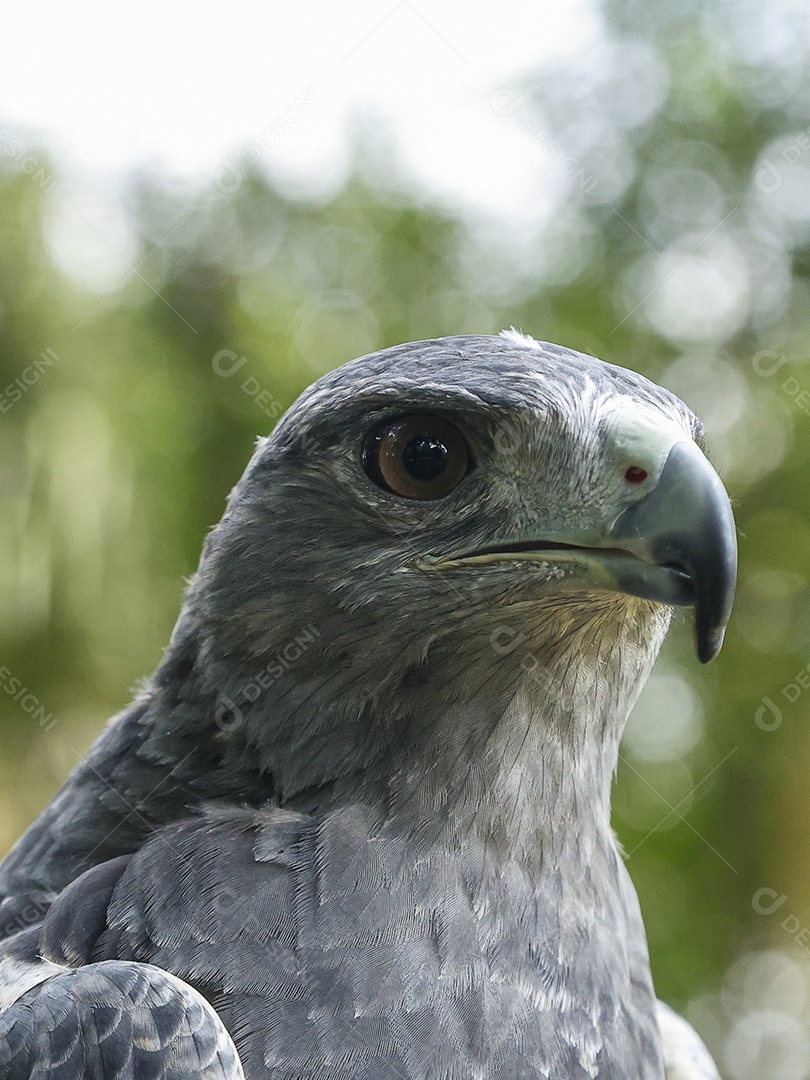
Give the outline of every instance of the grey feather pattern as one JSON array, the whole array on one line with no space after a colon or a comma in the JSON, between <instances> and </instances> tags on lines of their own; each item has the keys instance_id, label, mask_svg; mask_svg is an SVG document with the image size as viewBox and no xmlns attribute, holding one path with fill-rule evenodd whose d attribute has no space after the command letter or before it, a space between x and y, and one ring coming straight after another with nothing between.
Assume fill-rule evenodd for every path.
<instances>
[{"instance_id":1,"label":"grey feather pattern","mask_svg":"<svg viewBox=\"0 0 810 1080\"><path fill-rule=\"evenodd\" d=\"M0 1075L6 1080L29 1080L34 1076L56 1080L243 1080L243 1073L233 1043L217 1014L194 989L163 971L148 965L109 961L54 975L26 991L8 1008L0 1013Z\"/></svg>"}]
</instances>

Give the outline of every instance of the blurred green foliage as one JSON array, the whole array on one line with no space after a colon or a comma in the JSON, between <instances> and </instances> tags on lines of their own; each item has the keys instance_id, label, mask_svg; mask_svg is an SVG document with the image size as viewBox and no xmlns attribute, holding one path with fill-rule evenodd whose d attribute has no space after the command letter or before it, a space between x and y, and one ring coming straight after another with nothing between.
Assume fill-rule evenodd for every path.
<instances>
[{"instance_id":1,"label":"blurred green foliage","mask_svg":"<svg viewBox=\"0 0 810 1080\"><path fill-rule=\"evenodd\" d=\"M406 182L385 150L386 132L360 127L351 176L333 193L310 198L234 160L228 180L194 185L144 173L112 195L83 188L34 147L48 182L0 156L0 664L8 671L0 693L0 849L6 849L50 798L104 723L161 656L206 531L217 520L254 444L297 393L322 372L357 355L402 341L458 333L494 333L509 325L638 370L673 389L706 418L712 454L735 500L742 544L738 604L720 660L704 670L693 659L687 618L680 618L630 724L615 794L615 822L642 900L658 992L697 1019L733 1077L768 1076L768 1031L748 1053L750 1031L724 1043L737 1017L780 1008L801 1046L808 1019L783 981L801 970L807 947L796 930L810 924L810 677L810 524L807 513L810 412L808 269L810 262L810 138L807 126L808 38L792 31L791 12L719 5L607 5L604 47L511 86L491 104L501 123L537 144L538 161L556 166L552 212L526 229L445 210ZM782 899L777 914L763 913L762 888ZM762 985L782 987L779 1004L762 1000Z\"/></svg>"}]
</instances>

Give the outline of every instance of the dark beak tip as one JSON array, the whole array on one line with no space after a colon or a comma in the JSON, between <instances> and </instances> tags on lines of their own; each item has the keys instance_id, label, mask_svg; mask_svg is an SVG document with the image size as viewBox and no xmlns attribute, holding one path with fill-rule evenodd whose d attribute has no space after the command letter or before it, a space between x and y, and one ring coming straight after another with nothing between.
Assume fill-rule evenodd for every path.
<instances>
[{"instance_id":1,"label":"dark beak tip","mask_svg":"<svg viewBox=\"0 0 810 1080\"><path fill-rule=\"evenodd\" d=\"M696 647L698 654L698 659L703 664L710 663L717 655L723 645L723 632L709 637L697 638Z\"/></svg>"},{"instance_id":2,"label":"dark beak tip","mask_svg":"<svg viewBox=\"0 0 810 1080\"><path fill-rule=\"evenodd\" d=\"M719 653L723 643L725 628L721 628L710 632L701 634L696 629L696 650L698 658L701 663L706 664L713 660Z\"/></svg>"}]
</instances>

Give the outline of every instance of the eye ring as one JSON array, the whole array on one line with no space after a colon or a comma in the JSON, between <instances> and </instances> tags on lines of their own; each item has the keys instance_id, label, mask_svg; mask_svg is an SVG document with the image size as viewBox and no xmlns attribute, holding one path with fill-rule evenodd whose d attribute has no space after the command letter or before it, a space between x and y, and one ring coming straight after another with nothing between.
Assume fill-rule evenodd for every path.
<instances>
[{"instance_id":1,"label":"eye ring","mask_svg":"<svg viewBox=\"0 0 810 1080\"><path fill-rule=\"evenodd\" d=\"M457 427L449 421L435 414L423 412L409 414L382 422L369 433L364 445L362 459L364 469L372 481L384 490L408 499L425 501L443 498L456 488L468 473L471 465L471 457L466 440Z\"/></svg>"}]
</instances>

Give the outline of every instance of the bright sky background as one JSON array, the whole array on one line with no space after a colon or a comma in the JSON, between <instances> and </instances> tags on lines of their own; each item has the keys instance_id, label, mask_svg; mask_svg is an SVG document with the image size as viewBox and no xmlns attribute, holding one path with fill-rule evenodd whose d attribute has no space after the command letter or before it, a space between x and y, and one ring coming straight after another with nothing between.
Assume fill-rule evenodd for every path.
<instances>
[{"instance_id":1,"label":"bright sky background","mask_svg":"<svg viewBox=\"0 0 810 1080\"><path fill-rule=\"evenodd\" d=\"M92 0L14 6L5 19L6 50L0 70L0 127L54 151L59 167L110 180L140 164L160 165L166 172L213 177L227 156L234 161L299 97L317 98L260 159L275 172L308 178L307 189L333 186L345 167L348 125L359 110L371 110L389 120L405 170L454 203L485 208L507 216L535 218L539 176L547 174L553 187L555 166L509 116L499 115L490 105L496 89L515 86L523 73L552 57L585 49L600 36L599 18L589 0L507 0L459 4L450 0L400 0L262 4L245 0L209 6L150 1L120 8Z\"/></svg>"}]
</instances>

